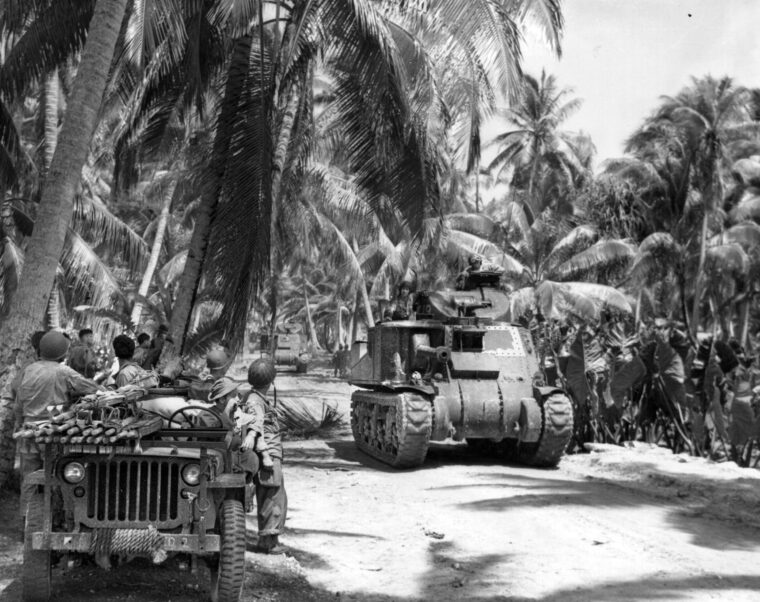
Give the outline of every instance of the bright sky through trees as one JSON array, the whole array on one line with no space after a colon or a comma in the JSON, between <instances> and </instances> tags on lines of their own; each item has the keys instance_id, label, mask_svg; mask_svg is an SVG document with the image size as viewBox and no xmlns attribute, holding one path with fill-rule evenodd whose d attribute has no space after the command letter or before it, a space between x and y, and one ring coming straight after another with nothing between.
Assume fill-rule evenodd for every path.
<instances>
[{"instance_id":1,"label":"bright sky through trees","mask_svg":"<svg viewBox=\"0 0 760 602\"><path fill-rule=\"evenodd\" d=\"M717 77L729 75L739 84L749 87L760 87L760 43L757 36L757 28L760 21L760 0L567 0L562 3L566 21L562 60L557 61L539 40L526 39L525 69L538 76L542 67L557 75L560 86L573 88L577 97L585 100L582 109L567 121L565 128L589 132L597 148L597 163L607 158L622 155L624 141L653 109L661 95L674 95L694 77L710 74Z\"/></svg>"}]
</instances>

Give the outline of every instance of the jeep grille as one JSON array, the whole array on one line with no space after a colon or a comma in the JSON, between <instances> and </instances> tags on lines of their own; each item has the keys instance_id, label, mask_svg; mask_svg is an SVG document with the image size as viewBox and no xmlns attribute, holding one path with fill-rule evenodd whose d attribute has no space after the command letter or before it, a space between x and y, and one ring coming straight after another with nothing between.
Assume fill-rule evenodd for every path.
<instances>
[{"instance_id":1,"label":"jeep grille","mask_svg":"<svg viewBox=\"0 0 760 602\"><path fill-rule=\"evenodd\" d=\"M165 527L175 526L182 521L179 505L180 477L180 464L175 461L159 459L131 458L115 458L108 461L88 463L88 477L89 481L86 518L83 522L93 526L106 524L116 526L123 524L150 523Z\"/></svg>"}]
</instances>

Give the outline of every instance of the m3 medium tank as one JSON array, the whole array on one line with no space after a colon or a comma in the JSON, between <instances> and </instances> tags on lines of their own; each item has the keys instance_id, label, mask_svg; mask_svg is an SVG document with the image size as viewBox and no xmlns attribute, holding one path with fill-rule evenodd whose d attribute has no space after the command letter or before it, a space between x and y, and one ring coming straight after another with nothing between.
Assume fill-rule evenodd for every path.
<instances>
[{"instance_id":1,"label":"m3 medium tank","mask_svg":"<svg viewBox=\"0 0 760 602\"><path fill-rule=\"evenodd\" d=\"M350 384L360 388L352 393L351 424L354 438L359 449L396 468L413 468L424 462L430 441L451 439L497 450L531 465L548 467L557 465L572 436L573 412L571 403L562 390L544 383L530 334L525 328L505 321L508 308L508 296L498 288L500 273L493 271L475 271L459 278L456 291L417 292L414 302L414 319L382 322L369 331L367 341L354 342Z\"/></svg>"}]
</instances>

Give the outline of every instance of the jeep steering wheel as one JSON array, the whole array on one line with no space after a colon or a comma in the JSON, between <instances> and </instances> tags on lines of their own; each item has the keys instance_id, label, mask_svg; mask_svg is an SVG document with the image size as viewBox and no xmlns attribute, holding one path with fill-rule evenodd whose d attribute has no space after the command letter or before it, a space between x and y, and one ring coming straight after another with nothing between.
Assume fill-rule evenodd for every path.
<instances>
[{"instance_id":1,"label":"jeep steering wheel","mask_svg":"<svg viewBox=\"0 0 760 602\"><path fill-rule=\"evenodd\" d=\"M200 411L210 415L215 419L219 426L213 426L210 428L226 428L221 416L207 407L195 405L191 405L180 408L171 414L167 419L169 422L173 422L179 424L183 424L174 418L180 414L185 419L188 424L193 425L195 424L194 419L197 419L198 415L193 416L184 413L190 410L200 410Z\"/></svg>"}]
</instances>

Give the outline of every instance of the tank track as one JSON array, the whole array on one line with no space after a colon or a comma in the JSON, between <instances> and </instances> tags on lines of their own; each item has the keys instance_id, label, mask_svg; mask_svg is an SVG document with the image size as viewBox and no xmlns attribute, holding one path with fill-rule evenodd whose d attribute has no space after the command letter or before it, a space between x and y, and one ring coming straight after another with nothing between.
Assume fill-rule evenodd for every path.
<instances>
[{"instance_id":1,"label":"tank track","mask_svg":"<svg viewBox=\"0 0 760 602\"><path fill-rule=\"evenodd\" d=\"M351 423L354 439L358 448L369 455L396 468L413 468L421 465L425 460L432 430L433 415L432 405L425 397L412 393L388 393L360 390L352 393L351 414Z\"/></svg>"},{"instance_id":2,"label":"tank track","mask_svg":"<svg viewBox=\"0 0 760 602\"><path fill-rule=\"evenodd\" d=\"M542 467L553 467L557 466L572 437L573 431L573 410L571 402L564 394L554 393L545 398L542 402L542 430L538 442L530 445L521 444L518 452L520 461L533 466Z\"/></svg>"}]
</instances>

